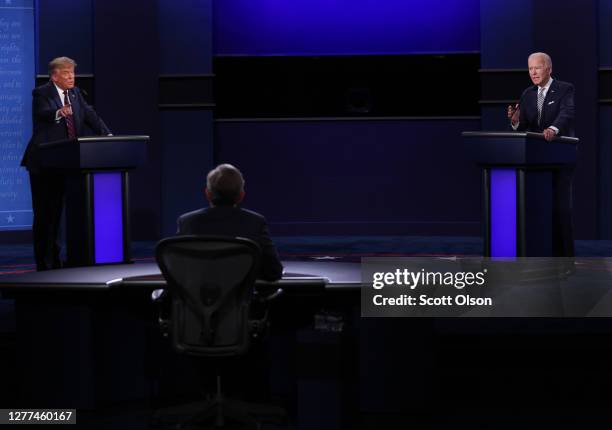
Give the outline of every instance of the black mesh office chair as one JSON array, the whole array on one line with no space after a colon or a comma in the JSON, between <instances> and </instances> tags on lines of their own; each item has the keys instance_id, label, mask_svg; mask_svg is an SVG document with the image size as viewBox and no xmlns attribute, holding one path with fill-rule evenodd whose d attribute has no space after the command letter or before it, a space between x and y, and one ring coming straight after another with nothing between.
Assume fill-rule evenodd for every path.
<instances>
[{"instance_id":1,"label":"black mesh office chair","mask_svg":"<svg viewBox=\"0 0 612 430\"><path fill-rule=\"evenodd\" d=\"M226 357L244 354L249 349L252 325L249 320L249 312L260 259L260 249L256 243L247 239L210 236L179 236L165 239L159 242L156 249L156 260L167 283L171 304L169 331L173 347L180 353L203 357ZM213 399L201 403L198 411L178 426L202 422L214 417L215 426L223 426L226 418L258 428L260 423L256 417L281 417L285 414L281 408L265 405L255 405L224 398L221 389L221 377L217 373L217 391Z\"/></svg>"}]
</instances>

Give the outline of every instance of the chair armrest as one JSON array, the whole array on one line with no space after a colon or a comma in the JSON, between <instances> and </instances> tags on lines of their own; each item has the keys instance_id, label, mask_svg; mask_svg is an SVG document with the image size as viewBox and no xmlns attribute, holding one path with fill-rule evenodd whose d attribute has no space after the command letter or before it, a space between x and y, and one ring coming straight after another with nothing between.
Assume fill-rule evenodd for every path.
<instances>
[{"instance_id":1,"label":"chair armrest","mask_svg":"<svg viewBox=\"0 0 612 430\"><path fill-rule=\"evenodd\" d=\"M169 317L170 309L170 298L168 293L166 289L155 289L151 294L151 299L157 311L158 324L163 337L168 337L170 330L170 321Z\"/></svg>"},{"instance_id":2,"label":"chair armrest","mask_svg":"<svg viewBox=\"0 0 612 430\"><path fill-rule=\"evenodd\" d=\"M255 286L253 299L256 301L262 303L268 303L278 298L284 294L283 288L276 282L258 281Z\"/></svg>"},{"instance_id":3,"label":"chair armrest","mask_svg":"<svg viewBox=\"0 0 612 430\"><path fill-rule=\"evenodd\" d=\"M251 336L258 338L263 336L267 331L269 327L269 308L272 302L284 294L284 290L275 282L266 282L258 281L254 290L252 298L251 313L249 320Z\"/></svg>"},{"instance_id":4,"label":"chair armrest","mask_svg":"<svg viewBox=\"0 0 612 430\"><path fill-rule=\"evenodd\" d=\"M282 288L278 287L276 290L270 293L264 293L257 291L255 291L255 295L256 299L257 300L261 302L268 303L276 299L282 295L284 294L284 290Z\"/></svg>"}]
</instances>

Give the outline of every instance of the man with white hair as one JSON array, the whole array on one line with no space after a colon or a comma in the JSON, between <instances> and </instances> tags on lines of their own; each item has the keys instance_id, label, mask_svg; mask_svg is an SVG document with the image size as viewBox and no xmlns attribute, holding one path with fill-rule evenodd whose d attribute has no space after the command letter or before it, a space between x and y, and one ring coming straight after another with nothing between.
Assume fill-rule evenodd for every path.
<instances>
[{"instance_id":1,"label":"man with white hair","mask_svg":"<svg viewBox=\"0 0 612 430\"><path fill-rule=\"evenodd\" d=\"M557 80L552 78L552 60L548 54L541 52L531 53L528 60L529 75L534 85L526 89L523 93L518 104L508 106L507 115L511 121L512 129L519 131L527 131L543 133L546 140L551 141L556 135L569 136L574 136L574 86L569 83Z\"/></svg>"},{"instance_id":2,"label":"man with white hair","mask_svg":"<svg viewBox=\"0 0 612 430\"><path fill-rule=\"evenodd\" d=\"M528 58L529 75L534 85L526 89L523 93L518 104L508 106L507 115L514 130L542 133L547 141L552 141L557 135L574 137L574 86L570 83L557 80L552 78L552 60L548 54L541 52L534 52ZM553 256L560 257L574 257L574 251L572 216L572 183L573 167L564 167L555 172L553 176L554 187L553 238Z\"/></svg>"},{"instance_id":3,"label":"man with white hair","mask_svg":"<svg viewBox=\"0 0 612 430\"><path fill-rule=\"evenodd\" d=\"M266 221L264 217L258 213L239 207L245 195L244 188L244 181L241 171L231 164L221 164L208 173L206 186L204 193L211 206L181 215L177 221L178 226L177 234L182 235L196 234L201 235L219 235L235 237L239 236L253 240L260 246L262 253L262 259L258 278L273 281L281 279L283 268L275 246L270 237Z\"/></svg>"}]
</instances>

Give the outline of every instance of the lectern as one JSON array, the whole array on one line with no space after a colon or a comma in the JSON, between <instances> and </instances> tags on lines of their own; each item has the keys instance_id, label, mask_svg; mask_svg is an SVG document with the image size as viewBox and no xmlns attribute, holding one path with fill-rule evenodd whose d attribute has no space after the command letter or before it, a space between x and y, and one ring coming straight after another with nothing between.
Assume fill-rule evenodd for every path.
<instances>
[{"instance_id":1,"label":"lectern","mask_svg":"<svg viewBox=\"0 0 612 430\"><path fill-rule=\"evenodd\" d=\"M67 265L73 267L99 264L130 263L130 247L128 171L145 162L148 136L108 136L106 137L88 137L44 143L40 144L42 167L61 170L66 178L66 223Z\"/></svg>"},{"instance_id":2,"label":"lectern","mask_svg":"<svg viewBox=\"0 0 612 430\"><path fill-rule=\"evenodd\" d=\"M484 255L492 257L544 257L553 256L553 241L556 204L556 193L572 193L567 179L566 190L560 188L565 187L563 178L575 166L578 139L569 137L557 137L551 142L546 141L541 133L519 132L464 132L462 135L466 149L473 160L483 168L484 223Z\"/></svg>"}]
</instances>

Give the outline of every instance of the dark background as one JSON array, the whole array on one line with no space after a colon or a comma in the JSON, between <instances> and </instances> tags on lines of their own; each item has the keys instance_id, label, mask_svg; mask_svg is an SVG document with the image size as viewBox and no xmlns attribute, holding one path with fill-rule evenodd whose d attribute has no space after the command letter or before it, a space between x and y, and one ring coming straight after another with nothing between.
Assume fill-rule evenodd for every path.
<instances>
[{"instance_id":1,"label":"dark background","mask_svg":"<svg viewBox=\"0 0 612 430\"><path fill-rule=\"evenodd\" d=\"M612 86L612 3L606 0L517 0L511 1L479 0L479 52L322 56L214 56L214 18L216 0L42 0L37 2L38 80L46 80L46 65L52 57L67 55L78 60L79 84L89 92L89 99L116 134L151 134L148 165L132 174L132 227L135 240L154 240L174 232L177 215L203 205L202 187L206 172L217 162L233 162L244 171L247 182L247 206L267 215L273 235L480 235L480 173L463 151L460 131L508 129L504 110L530 83L525 66L529 52L546 51L553 57L553 77L576 84L577 133L581 140L575 184L575 230L577 239L612 239ZM359 318L358 306L342 296L333 304L288 297L279 310L303 326L311 323L313 313L344 306L357 323L356 334L347 329L348 347L340 345L334 334L303 331L292 333L292 325L281 318L273 321L276 364L297 363L298 387L312 397L298 421L334 416L333 387L341 387L364 414L373 429L386 426L383 411L429 410L436 416L450 404L452 413L477 410L468 418L489 421L482 409L496 410L511 405L508 416L524 427L534 420L516 413L516 408L541 408L546 419L537 428L550 428L549 411L568 411L556 416L557 427L589 428L588 422L609 409L611 341L609 319L411 320ZM109 326L107 343L117 347L117 332L127 344L145 343L143 336ZM97 346L112 355L107 367L119 370L129 352ZM117 308L101 302L102 315L117 315ZM564 417L575 413L575 423ZM345 377L344 385L333 380Z\"/></svg>"},{"instance_id":2,"label":"dark background","mask_svg":"<svg viewBox=\"0 0 612 430\"><path fill-rule=\"evenodd\" d=\"M133 239L154 240L174 232L178 214L204 205L201 190L206 171L218 162L232 162L244 171L247 181L247 207L263 212L270 220L272 235L345 234L480 235L480 173L463 154L460 131L506 129L505 108L530 82L525 68L528 53L543 50L553 57L553 77L576 84L577 133L581 140L574 190L576 239L612 239L612 171L606 167L612 160L612 31L607 24L612 21L612 6L606 0L577 2L566 0L480 1L480 52L439 54L338 56L214 56L213 0L132 0L56 0L37 2L38 79L44 80L49 59L63 54L78 60L79 84L88 89L91 102L116 134L150 134L149 164L132 175ZM68 17L71 25L58 25Z\"/></svg>"}]
</instances>

